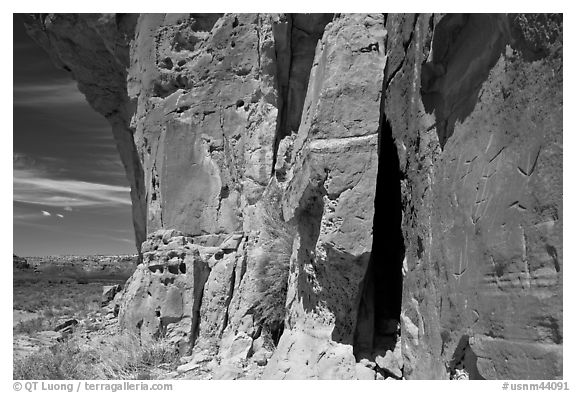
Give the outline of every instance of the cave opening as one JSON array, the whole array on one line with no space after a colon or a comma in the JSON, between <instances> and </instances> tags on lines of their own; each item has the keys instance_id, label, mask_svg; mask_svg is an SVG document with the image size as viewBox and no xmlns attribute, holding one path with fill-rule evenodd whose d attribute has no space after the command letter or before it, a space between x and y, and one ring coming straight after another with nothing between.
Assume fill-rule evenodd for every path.
<instances>
[{"instance_id":1,"label":"cave opening","mask_svg":"<svg viewBox=\"0 0 576 393\"><path fill-rule=\"evenodd\" d=\"M285 328L283 323L281 324L270 331L271 337L273 341L274 346L278 346L278 344L283 333Z\"/></svg>"},{"instance_id":2,"label":"cave opening","mask_svg":"<svg viewBox=\"0 0 576 393\"><path fill-rule=\"evenodd\" d=\"M364 358L373 359L378 355L384 355L387 350L393 350L400 335L399 325L402 299L402 287L403 283L402 266L405 253L404 237L402 231L402 210L401 185L402 175L396 146L393 138L391 126L382 111L382 118L380 123L378 153L378 170L374 205L373 242L369 264L364 278L354 341L354 353L358 360Z\"/></svg>"}]
</instances>

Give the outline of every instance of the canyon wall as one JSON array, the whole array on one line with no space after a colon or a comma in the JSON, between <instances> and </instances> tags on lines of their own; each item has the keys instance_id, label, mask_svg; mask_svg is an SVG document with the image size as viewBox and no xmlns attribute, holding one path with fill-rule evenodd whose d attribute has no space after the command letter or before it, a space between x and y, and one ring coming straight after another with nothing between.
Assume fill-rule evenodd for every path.
<instances>
[{"instance_id":1,"label":"canyon wall","mask_svg":"<svg viewBox=\"0 0 576 393\"><path fill-rule=\"evenodd\" d=\"M28 17L26 24L31 36L48 51L56 64L69 71L90 104L109 120L130 182L137 247L142 260L123 292L119 316L121 325L148 340L167 336L182 353L219 355L223 365L252 360L265 367L264 378L366 378L447 379L464 370L473 379L562 379L562 15L446 14L180 14L104 15L41 14Z\"/></svg>"}]
</instances>

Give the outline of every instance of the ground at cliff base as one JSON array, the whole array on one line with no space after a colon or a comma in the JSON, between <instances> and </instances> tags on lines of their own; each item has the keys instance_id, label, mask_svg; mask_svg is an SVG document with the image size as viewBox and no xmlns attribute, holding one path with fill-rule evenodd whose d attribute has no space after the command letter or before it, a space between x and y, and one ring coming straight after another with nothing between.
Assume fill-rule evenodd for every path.
<instances>
[{"instance_id":1,"label":"ground at cliff base","mask_svg":"<svg viewBox=\"0 0 576 393\"><path fill-rule=\"evenodd\" d=\"M202 352L187 356L181 356L167 339L161 337L157 340L144 343L135 335L121 331L118 325L118 307L115 298L134 269L136 262L133 256L119 257L41 257L23 258L14 256L13 285L13 341L14 357L13 378L18 380L99 379L259 379L264 369L256 363L247 361L235 364L225 363L216 355Z\"/></svg>"},{"instance_id":2,"label":"ground at cliff base","mask_svg":"<svg viewBox=\"0 0 576 393\"><path fill-rule=\"evenodd\" d=\"M102 308L103 286L123 284L136 266L134 256L121 257L117 256L109 257L92 256L86 257L37 257L23 258L14 256L13 271L13 337L14 359L14 377L21 379L34 379L64 377L60 374L46 369L50 362L55 363L50 367L57 367L54 358L64 346L70 347L66 342L75 330L82 330L87 333L99 331L110 324L109 310L113 316L113 310ZM54 350L56 344L62 348Z\"/></svg>"},{"instance_id":3,"label":"ground at cliff base","mask_svg":"<svg viewBox=\"0 0 576 393\"><path fill-rule=\"evenodd\" d=\"M79 318L83 319L90 313L99 310L103 285L123 284L132 273L136 264L136 256L126 256L104 257L95 256L83 257L70 256L58 257L30 257L25 259L14 255L13 268L13 318L15 332L30 333L57 326L63 319Z\"/></svg>"}]
</instances>

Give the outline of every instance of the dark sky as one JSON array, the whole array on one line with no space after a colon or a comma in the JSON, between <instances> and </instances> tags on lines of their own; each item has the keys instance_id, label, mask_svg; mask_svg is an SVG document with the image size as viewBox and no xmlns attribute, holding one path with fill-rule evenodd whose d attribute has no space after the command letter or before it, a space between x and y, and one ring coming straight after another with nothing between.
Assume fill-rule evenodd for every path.
<instances>
[{"instance_id":1,"label":"dark sky","mask_svg":"<svg viewBox=\"0 0 576 393\"><path fill-rule=\"evenodd\" d=\"M14 113L13 146L13 211L14 253L21 256L71 254L135 254L128 183L107 121L90 107L68 73L55 67L48 56L26 33L20 15L14 15L14 84L13 107Z\"/></svg>"}]
</instances>

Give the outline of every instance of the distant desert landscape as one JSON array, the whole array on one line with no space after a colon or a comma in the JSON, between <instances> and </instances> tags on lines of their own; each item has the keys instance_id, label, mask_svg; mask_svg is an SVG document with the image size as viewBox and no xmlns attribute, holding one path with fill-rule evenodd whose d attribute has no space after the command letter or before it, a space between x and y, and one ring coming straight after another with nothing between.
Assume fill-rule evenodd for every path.
<instances>
[{"instance_id":1,"label":"distant desert landscape","mask_svg":"<svg viewBox=\"0 0 576 393\"><path fill-rule=\"evenodd\" d=\"M14 255L13 268L13 322L14 340L13 347L15 360L14 379L69 379L82 376L77 371L65 374L66 368L58 369L57 356L66 357L70 368L77 366L78 360L66 345L73 345L65 342L72 333L85 339L87 344L98 335L117 335L116 322L117 311L114 311L114 296L124 284L133 272L136 265L137 256L74 256L32 257L24 258ZM26 359L29 354L34 354L32 363Z\"/></svg>"}]
</instances>

